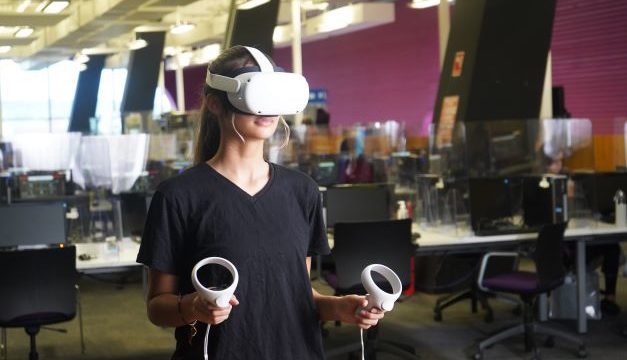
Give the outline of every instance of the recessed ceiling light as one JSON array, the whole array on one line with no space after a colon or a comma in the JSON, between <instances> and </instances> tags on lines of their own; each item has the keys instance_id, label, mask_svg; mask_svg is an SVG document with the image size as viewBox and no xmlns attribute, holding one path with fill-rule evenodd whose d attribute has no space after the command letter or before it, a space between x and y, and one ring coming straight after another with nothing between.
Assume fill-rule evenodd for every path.
<instances>
[{"instance_id":1,"label":"recessed ceiling light","mask_svg":"<svg viewBox=\"0 0 627 360\"><path fill-rule=\"evenodd\" d=\"M128 48L131 50L137 50L145 47L149 44L148 43L146 40L139 38L128 43Z\"/></svg>"},{"instance_id":2,"label":"recessed ceiling light","mask_svg":"<svg viewBox=\"0 0 627 360\"><path fill-rule=\"evenodd\" d=\"M9 52L12 48L11 46L0 46L0 54Z\"/></svg>"},{"instance_id":3,"label":"recessed ceiling light","mask_svg":"<svg viewBox=\"0 0 627 360\"><path fill-rule=\"evenodd\" d=\"M24 0L17 6L16 11L20 13L21 13L25 11L31 3L31 0Z\"/></svg>"},{"instance_id":4,"label":"recessed ceiling light","mask_svg":"<svg viewBox=\"0 0 627 360\"><path fill-rule=\"evenodd\" d=\"M31 27L20 27L14 34L14 36L17 38L26 38L30 36L34 31L35 30Z\"/></svg>"},{"instance_id":5,"label":"recessed ceiling light","mask_svg":"<svg viewBox=\"0 0 627 360\"><path fill-rule=\"evenodd\" d=\"M422 9L439 5L440 4L440 0L413 0L407 5L411 8L418 9ZM452 0L448 0L448 2L452 2Z\"/></svg>"},{"instance_id":6,"label":"recessed ceiling light","mask_svg":"<svg viewBox=\"0 0 627 360\"><path fill-rule=\"evenodd\" d=\"M66 8L69 6L70 2L69 0L52 0L47 2L47 4L43 7L42 12L48 14L57 14L61 12Z\"/></svg>"},{"instance_id":7,"label":"recessed ceiling light","mask_svg":"<svg viewBox=\"0 0 627 360\"><path fill-rule=\"evenodd\" d=\"M190 31L194 29L196 25L192 23L186 22L179 22L171 27L169 32L176 35L185 33Z\"/></svg>"},{"instance_id":8,"label":"recessed ceiling light","mask_svg":"<svg viewBox=\"0 0 627 360\"><path fill-rule=\"evenodd\" d=\"M239 7L237 8L241 10L246 10L251 9L264 4L268 3L270 0L249 0L237 6Z\"/></svg>"}]
</instances>

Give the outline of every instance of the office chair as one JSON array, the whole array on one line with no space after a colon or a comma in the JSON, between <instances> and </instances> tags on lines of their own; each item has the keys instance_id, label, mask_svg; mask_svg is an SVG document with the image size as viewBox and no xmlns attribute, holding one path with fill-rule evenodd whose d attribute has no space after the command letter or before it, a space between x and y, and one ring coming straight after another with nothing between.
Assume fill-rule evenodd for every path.
<instances>
[{"instance_id":1,"label":"office chair","mask_svg":"<svg viewBox=\"0 0 627 360\"><path fill-rule=\"evenodd\" d=\"M539 354L534 338L536 334L548 335L547 345L551 345L556 337L578 345L578 356L582 358L587 356L586 348L582 340L573 335L538 324L534 319L534 304L539 295L547 293L558 287L564 282L565 272L562 256L562 245L566 223L544 225L540 231L530 255L535 264L536 272L523 271L515 269L498 275L484 276L484 272L491 257L519 257L523 253L509 252L495 252L486 254L483 259L478 281L479 288L488 291L504 292L519 295L523 302L523 323L499 332L480 342L478 346L478 351L473 355L476 360L482 359L484 350L496 343L516 335L524 334L525 348L527 352L533 351L533 359L539 359Z\"/></svg>"},{"instance_id":2,"label":"office chair","mask_svg":"<svg viewBox=\"0 0 627 360\"><path fill-rule=\"evenodd\" d=\"M0 298L0 328L10 328L23 327L30 338L29 360L38 360L38 355L36 348L36 335L43 326L72 320L76 316L77 302L77 289L76 284L78 276L75 265L76 253L75 247L71 246L66 247L46 248L0 252L0 287L2 294ZM82 328L82 321L80 321L81 345L83 345ZM4 351L6 359L6 345Z\"/></svg>"},{"instance_id":3,"label":"office chair","mask_svg":"<svg viewBox=\"0 0 627 360\"><path fill-rule=\"evenodd\" d=\"M415 252L411 242L411 219L369 222L336 223L334 227L334 246L332 250L336 271L332 276L326 276L327 283L335 290L335 295L358 294L366 294L361 282L361 272L367 266L374 263L386 265L396 272L404 286L410 285L410 260ZM414 347L408 345L378 340L378 325L367 330L367 342L365 350L368 359L376 360L376 351L382 351L389 352L408 359L417 359ZM326 352L328 358L347 352L352 352L360 349L360 344L355 344Z\"/></svg>"},{"instance_id":4,"label":"office chair","mask_svg":"<svg viewBox=\"0 0 627 360\"><path fill-rule=\"evenodd\" d=\"M448 293L437 299L433 310L435 321L442 321L443 316L442 312L449 307L467 299L471 299L471 310L473 314L477 312L478 302L486 312L484 318L486 322L491 322L493 318L493 311L487 300L488 295L477 287L476 282L481 256L477 254L463 254L461 255L440 255L420 256L415 258L415 287L417 291L433 294Z\"/></svg>"}]
</instances>

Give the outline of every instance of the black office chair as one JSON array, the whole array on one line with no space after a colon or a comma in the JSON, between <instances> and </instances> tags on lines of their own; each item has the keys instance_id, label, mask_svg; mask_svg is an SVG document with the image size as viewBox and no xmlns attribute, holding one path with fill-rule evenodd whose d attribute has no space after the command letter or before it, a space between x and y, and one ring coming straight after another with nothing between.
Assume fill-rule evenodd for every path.
<instances>
[{"instance_id":1,"label":"black office chair","mask_svg":"<svg viewBox=\"0 0 627 360\"><path fill-rule=\"evenodd\" d=\"M38 360L38 354L36 348L36 336L42 326L52 324L69 321L75 317L77 306L77 289L76 285L78 276L75 265L76 253L75 247L71 246L62 247L9 251L0 251L0 305L0 328L7 328L23 327L30 338L29 360Z\"/></svg>"},{"instance_id":2,"label":"black office chair","mask_svg":"<svg viewBox=\"0 0 627 360\"><path fill-rule=\"evenodd\" d=\"M479 287L488 291L502 292L519 295L523 302L523 323L499 332L480 342L478 346L478 350L474 355L474 359L482 359L484 350L498 342L520 334L524 334L525 344L525 351L534 351L534 359L539 359L539 355L535 340L535 334L541 334L548 335L547 344L552 345L554 336L578 345L578 357L587 357L585 346L582 340L575 336L558 330L546 327L535 322L534 317L534 303L539 295L547 293L561 285L564 281L565 273L562 257L562 244L567 223L545 225L541 230L530 254L536 268L535 272L516 270L496 275L484 276L484 271L491 257L516 257L526 254L513 252L497 252L489 253L484 256L478 282Z\"/></svg>"},{"instance_id":3,"label":"black office chair","mask_svg":"<svg viewBox=\"0 0 627 360\"><path fill-rule=\"evenodd\" d=\"M416 291L432 294L444 294L437 299L433 310L435 321L442 321L443 313L445 309L469 298L473 314L477 312L477 304L481 304L482 309L486 311L484 319L490 323L493 319L493 311L487 300L490 295L480 290L477 286L476 281L481 260L481 254L463 254L459 255L440 255L418 256L415 260L415 287Z\"/></svg>"},{"instance_id":4,"label":"black office chair","mask_svg":"<svg viewBox=\"0 0 627 360\"><path fill-rule=\"evenodd\" d=\"M410 270L410 262L414 252L414 248L411 243L411 219L394 220L370 222L336 223L334 227L334 243L332 254L335 264L335 273L325 277L330 286L334 288L336 295L357 294L365 294L366 292L361 283L361 272L367 266L374 263L386 265L396 272L404 286L409 286L411 281ZM367 332L367 341L365 351L368 359L376 360L376 351L389 352L410 359L416 359L415 350L413 346L385 341L377 340L378 326L370 328ZM361 347L358 344L328 351L326 354L329 358L343 353L357 350Z\"/></svg>"}]
</instances>

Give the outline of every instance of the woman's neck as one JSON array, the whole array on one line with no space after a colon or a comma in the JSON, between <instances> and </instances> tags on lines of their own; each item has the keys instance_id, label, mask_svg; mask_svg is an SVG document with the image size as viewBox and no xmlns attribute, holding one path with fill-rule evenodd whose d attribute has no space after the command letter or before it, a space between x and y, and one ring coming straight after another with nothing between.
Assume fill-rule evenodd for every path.
<instances>
[{"instance_id":1,"label":"woman's neck","mask_svg":"<svg viewBox=\"0 0 627 360\"><path fill-rule=\"evenodd\" d=\"M220 146L215 156L207 162L213 168L228 179L248 192L254 192L260 185L265 183L269 177L269 166L263 156L263 140L252 140L242 144L241 140L232 138L228 139L222 138Z\"/></svg>"}]
</instances>

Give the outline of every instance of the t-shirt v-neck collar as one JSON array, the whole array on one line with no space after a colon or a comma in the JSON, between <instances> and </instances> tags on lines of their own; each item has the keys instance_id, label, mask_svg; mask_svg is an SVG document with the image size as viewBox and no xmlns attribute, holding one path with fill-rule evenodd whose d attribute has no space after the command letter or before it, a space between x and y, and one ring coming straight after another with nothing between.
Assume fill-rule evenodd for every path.
<instances>
[{"instance_id":1,"label":"t-shirt v-neck collar","mask_svg":"<svg viewBox=\"0 0 627 360\"><path fill-rule=\"evenodd\" d=\"M251 201L255 201L268 191L272 184L273 180L275 176L275 171L274 167L272 163L268 162L269 168L269 178L265 185L257 192L255 194L251 195L229 179L220 173L207 163L204 163L207 168L208 168L210 173L221 181L225 183L230 187L234 188L235 191L238 192Z\"/></svg>"}]
</instances>

